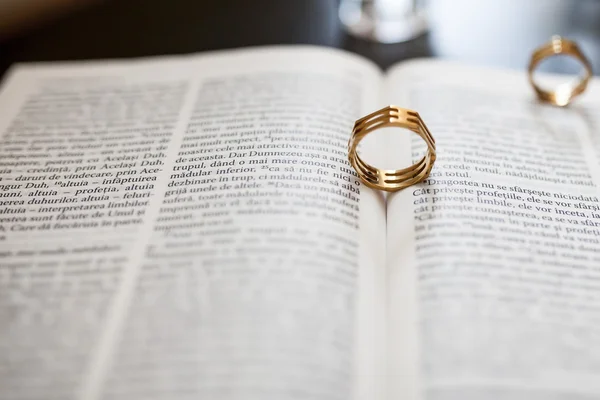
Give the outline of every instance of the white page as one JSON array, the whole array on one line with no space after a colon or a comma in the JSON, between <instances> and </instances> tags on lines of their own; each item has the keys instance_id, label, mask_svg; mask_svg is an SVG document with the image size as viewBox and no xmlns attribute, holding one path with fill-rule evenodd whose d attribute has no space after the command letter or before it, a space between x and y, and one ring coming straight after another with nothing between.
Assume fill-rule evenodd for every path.
<instances>
[{"instance_id":1,"label":"white page","mask_svg":"<svg viewBox=\"0 0 600 400\"><path fill-rule=\"evenodd\" d=\"M203 56L120 62L25 66L12 71L0 96L2 199L12 212L3 212L0 271L0 356L0 385L7 397L59 399L214 398L224 399L311 398L319 399L378 398L382 389L382 292L385 210L379 195L361 188L345 162L346 143L353 121L373 107L379 94L379 70L359 58L331 50L301 47L260 49L208 54ZM18 195L40 200L20 207ZM17 181L20 175L45 177L34 181ZM33 217L44 212L49 221L35 221Z\"/></svg>"},{"instance_id":2,"label":"white page","mask_svg":"<svg viewBox=\"0 0 600 400\"><path fill-rule=\"evenodd\" d=\"M388 73L389 98L419 112L437 141L438 158L429 181L390 197L388 209L388 259L391 299L390 336L399 338L391 353L392 394L403 398L450 399L591 399L600 397L600 355L598 323L600 260L598 184L600 179L597 151L600 144L597 111L600 104L600 85L594 81L586 94L565 110L538 103L523 73L470 68L446 62L418 61L401 65ZM398 141L405 161L424 151L417 136L404 135Z\"/></svg>"}]
</instances>

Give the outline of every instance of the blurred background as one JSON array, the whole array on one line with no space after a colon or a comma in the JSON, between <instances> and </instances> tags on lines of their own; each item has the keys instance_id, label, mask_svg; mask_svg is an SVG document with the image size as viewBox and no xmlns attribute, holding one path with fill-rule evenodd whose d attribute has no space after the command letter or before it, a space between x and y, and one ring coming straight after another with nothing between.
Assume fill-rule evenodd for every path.
<instances>
[{"instance_id":1,"label":"blurred background","mask_svg":"<svg viewBox=\"0 0 600 400\"><path fill-rule=\"evenodd\" d=\"M431 56L455 59L477 64L524 69L532 49L547 41L555 33L577 40L594 65L600 66L600 0L251 0L0 0L0 75L14 62L133 57L185 53L259 45L280 44L313 44L346 49L370 58L383 68L406 58Z\"/></svg>"}]
</instances>

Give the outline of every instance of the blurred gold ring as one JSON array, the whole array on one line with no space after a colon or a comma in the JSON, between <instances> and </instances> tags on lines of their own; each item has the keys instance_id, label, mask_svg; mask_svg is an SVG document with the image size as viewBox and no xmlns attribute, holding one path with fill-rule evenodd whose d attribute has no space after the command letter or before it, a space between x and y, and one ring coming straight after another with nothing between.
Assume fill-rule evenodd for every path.
<instances>
[{"instance_id":1,"label":"blurred gold ring","mask_svg":"<svg viewBox=\"0 0 600 400\"><path fill-rule=\"evenodd\" d=\"M541 101L547 102L561 107L569 104L572 99L584 92L592 75L592 68L590 62L581 51L575 42L553 35L552 40L534 51L529 62L528 73L529 81ZM535 81L533 75L536 68L542 60L557 55L568 55L576 59L581 62L584 68L584 75L574 84L565 83L560 85L554 90L543 90Z\"/></svg>"},{"instance_id":2,"label":"blurred gold ring","mask_svg":"<svg viewBox=\"0 0 600 400\"><path fill-rule=\"evenodd\" d=\"M436 158L435 141L425 124L417 112L391 105L366 116L356 121L348 146L348 155L349 161L365 185L371 188L392 192L400 190L422 181L428 177ZM360 141L370 133L383 127L396 127L408 129L418 134L427 143L427 151L425 156L419 161L410 167L398 170L385 170L374 167L362 160L357 151L357 147Z\"/></svg>"}]
</instances>

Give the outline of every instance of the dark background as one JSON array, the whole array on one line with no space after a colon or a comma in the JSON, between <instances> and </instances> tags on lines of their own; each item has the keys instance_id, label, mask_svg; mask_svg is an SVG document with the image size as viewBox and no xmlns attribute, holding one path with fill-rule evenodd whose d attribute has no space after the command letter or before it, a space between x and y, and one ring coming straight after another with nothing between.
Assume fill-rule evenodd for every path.
<instances>
[{"instance_id":1,"label":"dark background","mask_svg":"<svg viewBox=\"0 0 600 400\"><path fill-rule=\"evenodd\" d=\"M407 58L437 55L431 40L432 33L405 43L389 45L374 43L351 37L344 30L338 18L338 0L103 0L54 18L0 42L0 76L15 62L116 58L188 53L256 45L281 44L309 44L329 46L349 50L370 58L383 68ZM457 35L464 44L464 61L489 60L491 65L506 64L511 67L523 67L533 46L540 44L548 37L548 32L540 32L540 25L553 14L535 15L533 22L518 20L520 7L526 15L528 4L542 4L549 0L473 0L474 7L465 10L461 2L445 4L457 4L455 12L448 16L460 26L464 17L467 34L461 32ZM584 50L591 54L592 64L600 64L600 0L562 0L572 3L568 17L576 38L582 37ZM492 43L488 46L480 33L487 29L490 37L507 41L503 47ZM516 10L515 18L508 14L499 17L498 7L510 4ZM450 33L458 30L453 28L436 37L437 48L445 44ZM505 25L508 33L517 32L515 37L503 39L502 31L495 32ZM497 4L486 13L483 3L490 5ZM520 44L524 46L516 54L513 49ZM460 51L453 58L462 59Z\"/></svg>"},{"instance_id":2,"label":"dark background","mask_svg":"<svg viewBox=\"0 0 600 400\"><path fill-rule=\"evenodd\" d=\"M351 50L371 58L384 68L396 61L410 57L425 56L429 54L425 36L405 44L379 45L350 37L343 30L338 18L338 0L240 0L218 1L186 0L120 0L97 3L46 22L40 27L0 43L0 75L14 62L133 57L197 52L254 45L283 44L311 44L329 46Z\"/></svg>"}]
</instances>

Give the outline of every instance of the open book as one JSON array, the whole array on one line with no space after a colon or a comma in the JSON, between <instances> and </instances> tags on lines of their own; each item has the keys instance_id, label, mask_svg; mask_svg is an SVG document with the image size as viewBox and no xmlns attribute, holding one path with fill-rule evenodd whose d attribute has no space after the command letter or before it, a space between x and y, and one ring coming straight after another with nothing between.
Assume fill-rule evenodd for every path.
<instances>
[{"instance_id":1,"label":"open book","mask_svg":"<svg viewBox=\"0 0 600 400\"><path fill-rule=\"evenodd\" d=\"M598 200L600 135L597 127L600 90L597 81L568 109L539 105L523 73L495 71L430 60L406 61L384 74L368 61L337 50L308 47L272 47L156 59L16 66L5 79L0 96L0 399L69 399L336 400L597 399L600 395L600 204ZM387 104L418 110L437 141L438 158L428 181L387 197L362 186L347 162L347 143L354 120ZM399 131L364 141L363 158L381 168L403 168L420 158L426 148L417 134Z\"/></svg>"}]
</instances>

